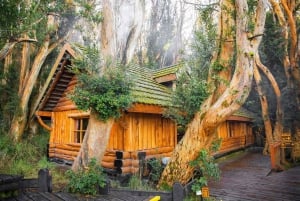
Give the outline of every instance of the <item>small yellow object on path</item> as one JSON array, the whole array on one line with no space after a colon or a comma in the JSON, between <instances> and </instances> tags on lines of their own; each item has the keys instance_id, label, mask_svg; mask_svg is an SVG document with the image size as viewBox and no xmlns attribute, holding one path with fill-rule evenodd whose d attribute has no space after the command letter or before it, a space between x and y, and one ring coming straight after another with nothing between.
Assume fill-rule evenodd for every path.
<instances>
[{"instance_id":1,"label":"small yellow object on path","mask_svg":"<svg viewBox=\"0 0 300 201\"><path fill-rule=\"evenodd\" d=\"M160 201L160 196L156 196L152 198L148 201Z\"/></svg>"}]
</instances>

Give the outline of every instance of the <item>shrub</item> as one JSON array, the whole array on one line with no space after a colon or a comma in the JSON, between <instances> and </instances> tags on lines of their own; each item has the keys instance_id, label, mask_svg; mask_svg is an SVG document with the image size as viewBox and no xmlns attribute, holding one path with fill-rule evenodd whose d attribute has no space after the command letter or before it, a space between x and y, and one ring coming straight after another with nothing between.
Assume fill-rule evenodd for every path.
<instances>
[{"instance_id":1,"label":"shrub","mask_svg":"<svg viewBox=\"0 0 300 201\"><path fill-rule=\"evenodd\" d=\"M95 159L91 159L87 168L88 169L82 169L76 172L69 170L66 172L68 179L69 177L69 182L67 186L69 192L74 193L86 194L91 195L96 195L98 191L99 187L104 187L106 183L106 179L101 166L98 165L96 160Z\"/></svg>"}]
</instances>

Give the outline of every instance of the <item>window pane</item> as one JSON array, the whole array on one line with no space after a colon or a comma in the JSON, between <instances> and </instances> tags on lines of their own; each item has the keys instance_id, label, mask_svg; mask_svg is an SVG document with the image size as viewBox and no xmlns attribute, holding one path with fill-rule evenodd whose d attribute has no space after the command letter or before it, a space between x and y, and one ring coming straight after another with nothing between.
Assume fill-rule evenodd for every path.
<instances>
[{"instance_id":1,"label":"window pane","mask_svg":"<svg viewBox=\"0 0 300 201\"><path fill-rule=\"evenodd\" d=\"M83 125L82 127L84 131L85 129L86 131L88 124L88 120L90 119L87 118L82 119L83 121L82 120Z\"/></svg>"},{"instance_id":2,"label":"window pane","mask_svg":"<svg viewBox=\"0 0 300 201\"><path fill-rule=\"evenodd\" d=\"M77 143L82 143L85 133L86 129L87 129L88 121L90 119L86 118L78 118L74 119L74 131L73 129L74 137L74 142Z\"/></svg>"}]
</instances>

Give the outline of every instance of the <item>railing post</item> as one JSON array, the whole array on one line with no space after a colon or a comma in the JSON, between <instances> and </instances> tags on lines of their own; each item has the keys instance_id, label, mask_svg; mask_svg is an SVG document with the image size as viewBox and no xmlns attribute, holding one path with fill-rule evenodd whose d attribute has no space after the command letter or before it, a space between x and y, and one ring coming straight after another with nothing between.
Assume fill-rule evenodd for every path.
<instances>
[{"instance_id":1,"label":"railing post","mask_svg":"<svg viewBox=\"0 0 300 201\"><path fill-rule=\"evenodd\" d=\"M38 173L38 191L41 192L52 192L52 176L50 175L50 171L47 169L40 169Z\"/></svg>"}]
</instances>

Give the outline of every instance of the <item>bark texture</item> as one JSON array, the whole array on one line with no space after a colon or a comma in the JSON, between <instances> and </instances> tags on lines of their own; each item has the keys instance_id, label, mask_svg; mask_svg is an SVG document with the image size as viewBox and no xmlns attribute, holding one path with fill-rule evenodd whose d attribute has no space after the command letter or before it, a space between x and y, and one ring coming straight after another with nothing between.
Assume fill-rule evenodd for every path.
<instances>
[{"instance_id":1,"label":"bark texture","mask_svg":"<svg viewBox=\"0 0 300 201\"><path fill-rule=\"evenodd\" d=\"M107 144L109 140L110 133L114 120L110 119L106 122L101 121L97 118L97 114L91 112L91 115L90 115L88 127L82 143L81 148L72 166L72 171L77 171L88 166L90 159L95 158L97 162L98 161L101 162L103 157L106 150Z\"/></svg>"},{"instance_id":2,"label":"bark texture","mask_svg":"<svg viewBox=\"0 0 300 201\"><path fill-rule=\"evenodd\" d=\"M235 39L236 46L234 50L236 53L236 62L234 68L234 72L229 84L224 90L223 94L217 94L213 93L202 105L199 112L195 115L195 117L189 125L184 137L176 147L170 161L164 170L159 185L166 184L171 185L177 181L183 184L187 183L192 176L193 168L188 164L195 159L201 149L209 147L213 141L215 132L219 124L223 122L226 118L239 109L246 99L248 97L252 82L254 63L254 56L258 50L258 46L261 40L261 36L249 39L247 31L245 28L248 22L247 17L243 14L248 12L247 0L236 1L234 6L230 0L226 0L221 2L220 8L227 9L234 9L231 11L236 13L236 18L231 20L235 21L236 28L235 33ZM264 25L264 21L259 21L264 18L266 10L263 3L258 3L256 11L256 17L259 18L256 22L254 33L258 33L263 30ZM225 58L221 57L217 58L221 61L229 61L226 54L223 54ZM226 38L222 30L220 38ZM218 90L213 91L218 93Z\"/></svg>"}]
</instances>

